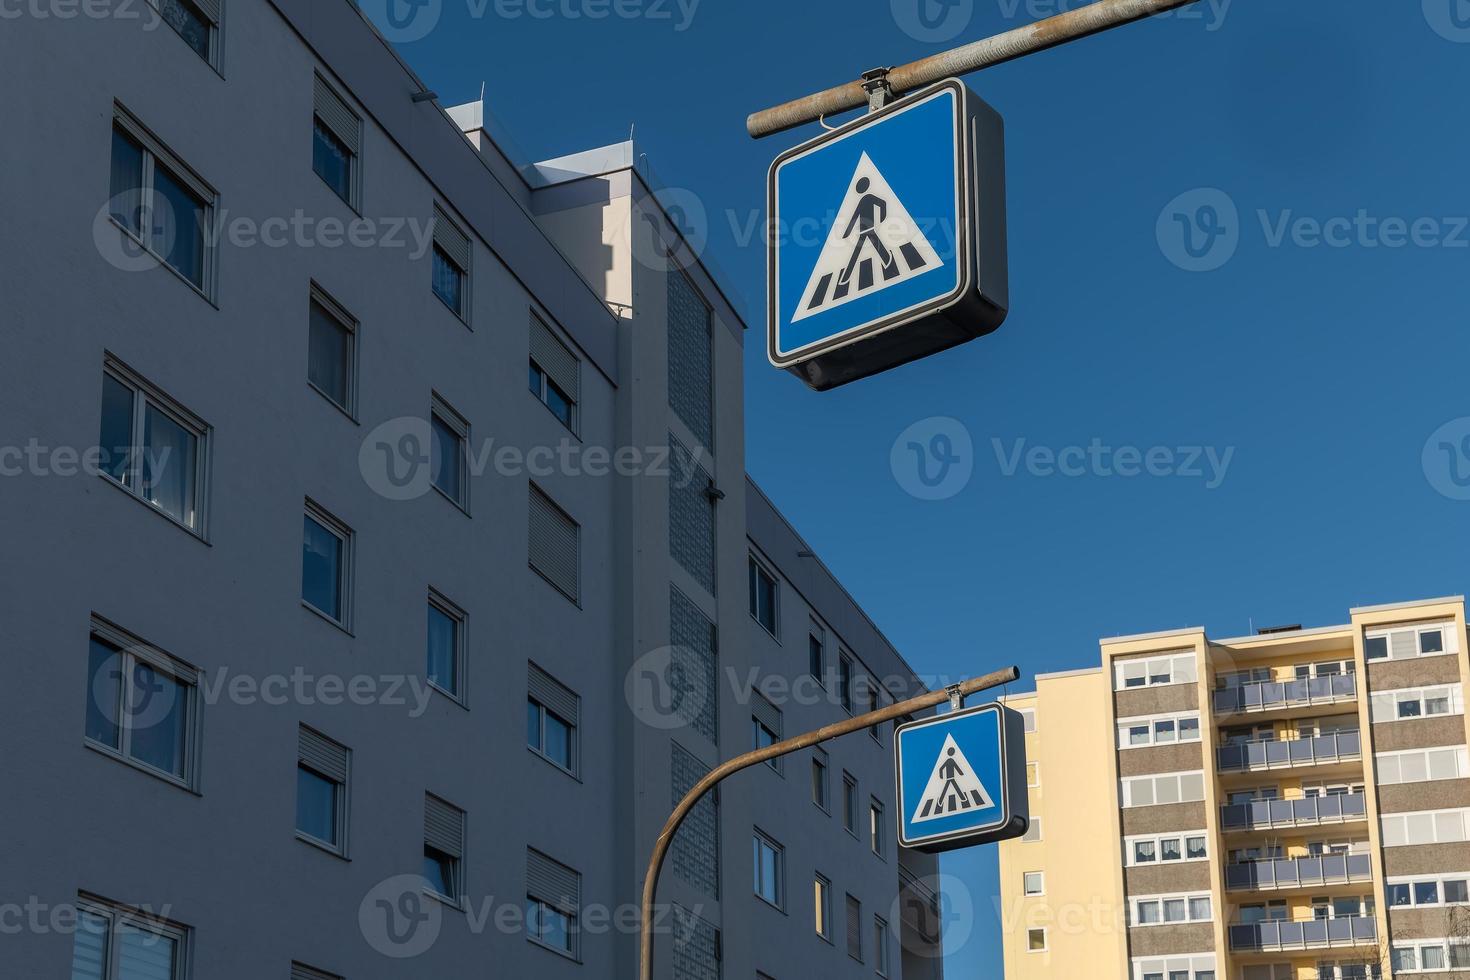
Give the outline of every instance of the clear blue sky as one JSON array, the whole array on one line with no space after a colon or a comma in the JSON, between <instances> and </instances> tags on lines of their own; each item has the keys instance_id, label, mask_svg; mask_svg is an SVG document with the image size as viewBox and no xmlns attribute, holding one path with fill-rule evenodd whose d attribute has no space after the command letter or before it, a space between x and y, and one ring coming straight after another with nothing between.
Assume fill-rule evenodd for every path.
<instances>
[{"instance_id":1,"label":"clear blue sky","mask_svg":"<svg viewBox=\"0 0 1470 980\"><path fill-rule=\"evenodd\" d=\"M761 321L747 334L748 467L918 670L962 676L1017 662L1027 674L1094 665L1100 636L1197 624L1226 637L1266 624L1344 622L1349 606L1463 592L1468 504L1436 491L1421 459L1427 440L1443 424L1470 414L1466 383L1470 114L1464 99L1470 40L1445 1L1307 0L1216 3L1201 20L1159 19L970 77L971 86L1004 114L1008 127L1012 316L996 335L879 378L820 395L766 364ZM888 0L703 0L682 32L682 16L600 20L470 15L469 0L446 0L439 27L401 50L447 104L473 100L488 79L490 106L530 154L541 159L624 139L632 122L663 181L692 190L710 213L710 253L750 313L759 316L765 285L761 246L738 241L724 213L758 214L769 159L815 130L751 142L742 129L747 112L941 49L905 33ZM1006 455L1024 446L1203 447L1235 451L1221 485L1207 490L1207 478L1036 475L998 462L994 439ZM936 416L957 418L973 441L972 480L948 500L921 500L905 492L889 461L894 439L911 424ZM1167 204L1195 188L1220 188L1238 211L1235 254L1216 271L1185 272L1180 244L1155 231ZM983 914L975 936L949 958L950 980L1000 976L994 854L977 851L945 860L980 892ZM1352 218L1423 220L1419 243L1389 248L1375 230L1351 232L1346 248L1274 238L1282 220ZM1057 0L974 0L962 41L1021 24ZM1432 446L1430 476L1453 491L1448 457Z\"/></svg>"}]
</instances>

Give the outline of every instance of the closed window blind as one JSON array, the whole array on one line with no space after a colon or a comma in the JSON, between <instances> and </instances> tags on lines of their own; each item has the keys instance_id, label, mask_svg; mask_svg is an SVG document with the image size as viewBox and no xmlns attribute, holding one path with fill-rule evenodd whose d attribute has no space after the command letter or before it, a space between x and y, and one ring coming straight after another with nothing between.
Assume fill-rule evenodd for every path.
<instances>
[{"instance_id":1,"label":"closed window blind","mask_svg":"<svg viewBox=\"0 0 1470 980\"><path fill-rule=\"evenodd\" d=\"M344 100L318 75L315 79L315 115L354 155L360 155L362 139L361 132L361 120L348 106Z\"/></svg>"},{"instance_id":2,"label":"closed window blind","mask_svg":"<svg viewBox=\"0 0 1470 980\"><path fill-rule=\"evenodd\" d=\"M861 962L863 956L862 925L862 910L861 903L851 896L847 896L846 903L847 945L848 956Z\"/></svg>"},{"instance_id":3,"label":"closed window blind","mask_svg":"<svg viewBox=\"0 0 1470 980\"><path fill-rule=\"evenodd\" d=\"M551 330L538 316L532 314L530 321L530 357L546 374L554 384L574 402L580 401L579 385L580 365L576 356Z\"/></svg>"},{"instance_id":4,"label":"closed window blind","mask_svg":"<svg viewBox=\"0 0 1470 980\"><path fill-rule=\"evenodd\" d=\"M464 811L432 795L425 795L425 842L430 846L452 857L459 858L463 856L464 840Z\"/></svg>"},{"instance_id":5,"label":"closed window blind","mask_svg":"<svg viewBox=\"0 0 1470 980\"><path fill-rule=\"evenodd\" d=\"M222 18L222 8L223 0L192 0L193 4L204 17L217 27L220 23Z\"/></svg>"},{"instance_id":6,"label":"closed window blind","mask_svg":"<svg viewBox=\"0 0 1470 980\"><path fill-rule=\"evenodd\" d=\"M535 850L527 850L527 891L529 896L545 903L574 918L579 912L581 904L580 891L581 877L579 873Z\"/></svg>"},{"instance_id":7,"label":"closed window blind","mask_svg":"<svg viewBox=\"0 0 1470 980\"><path fill-rule=\"evenodd\" d=\"M530 697L574 727L579 724L580 699L577 694L558 682L532 662L528 667L528 689Z\"/></svg>"},{"instance_id":8,"label":"closed window blind","mask_svg":"<svg viewBox=\"0 0 1470 980\"><path fill-rule=\"evenodd\" d=\"M434 210L434 241L464 273L470 269L470 243L468 238L436 203Z\"/></svg>"},{"instance_id":9,"label":"closed window blind","mask_svg":"<svg viewBox=\"0 0 1470 980\"><path fill-rule=\"evenodd\" d=\"M545 493L533 485L530 490L529 538L530 564L556 587L574 601L579 601L579 526L556 506Z\"/></svg>"},{"instance_id":10,"label":"closed window blind","mask_svg":"<svg viewBox=\"0 0 1470 980\"><path fill-rule=\"evenodd\" d=\"M752 706L753 716L765 727L779 739L783 733L781 711L762 695L753 691Z\"/></svg>"},{"instance_id":11,"label":"closed window blind","mask_svg":"<svg viewBox=\"0 0 1470 980\"><path fill-rule=\"evenodd\" d=\"M299 761L303 764L335 782L342 783L346 781L348 766L348 750L338 743L302 725L299 730Z\"/></svg>"}]
</instances>

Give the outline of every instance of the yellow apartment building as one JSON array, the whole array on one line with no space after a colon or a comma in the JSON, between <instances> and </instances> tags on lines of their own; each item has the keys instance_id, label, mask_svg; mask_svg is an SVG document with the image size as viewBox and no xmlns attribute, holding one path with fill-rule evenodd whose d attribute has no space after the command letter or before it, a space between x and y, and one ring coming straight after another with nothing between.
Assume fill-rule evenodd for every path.
<instances>
[{"instance_id":1,"label":"yellow apartment building","mask_svg":"<svg viewBox=\"0 0 1470 980\"><path fill-rule=\"evenodd\" d=\"M1341 627L1273 629L1234 639L1213 639L1197 628L1104 639L1097 668L1038 676L1035 692L1006 699L1026 716L1032 826L1025 838L999 845L1006 980L1377 980L1388 977L1470 980L1470 762L1464 687L1470 672L1463 596L1355 609Z\"/></svg>"}]
</instances>

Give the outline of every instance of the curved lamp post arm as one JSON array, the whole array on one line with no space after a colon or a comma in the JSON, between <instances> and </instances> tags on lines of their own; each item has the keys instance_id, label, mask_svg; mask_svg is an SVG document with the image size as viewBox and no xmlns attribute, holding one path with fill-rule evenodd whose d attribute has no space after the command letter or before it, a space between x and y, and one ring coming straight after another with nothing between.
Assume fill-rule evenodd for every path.
<instances>
[{"instance_id":1,"label":"curved lamp post arm","mask_svg":"<svg viewBox=\"0 0 1470 980\"><path fill-rule=\"evenodd\" d=\"M731 759L714 769L695 785L674 810L656 841L649 863L643 889L640 946L640 980L653 980L653 922L659 876L676 833L693 808L716 786L734 774L752 767L867 728L1014 681L1019 678L1019 669L1013 666L954 686L891 705L887 708L857 716Z\"/></svg>"}]
</instances>

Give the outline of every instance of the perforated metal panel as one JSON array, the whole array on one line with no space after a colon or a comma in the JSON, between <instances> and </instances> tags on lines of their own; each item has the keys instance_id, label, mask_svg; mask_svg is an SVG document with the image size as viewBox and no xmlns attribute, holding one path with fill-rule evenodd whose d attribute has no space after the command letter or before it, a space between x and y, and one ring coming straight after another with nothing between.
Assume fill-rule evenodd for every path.
<instances>
[{"instance_id":1,"label":"perforated metal panel","mask_svg":"<svg viewBox=\"0 0 1470 980\"><path fill-rule=\"evenodd\" d=\"M529 559L531 565L561 591L574 600L579 600L579 527L552 502L539 488L532 486L530 490L529 525Z\"/></svg>"},{"instance_id":2,"label":"perforated metal panel","mask_svg":"<svg viewBox=\"0 0 1470 980\"><path fill-rule=\"evenodd\" d=\"M688 596L674 587L671 591L670 642L673 648L669 670L678 674L667 678L669 687L681 701L677 708L690 727L714 744L718 745L718 700L717 671L718 667L716 626Z\"/></svg>"},{"instance_id":3,"label":"perforated metal panel","mask_svg":"<svg viewBox=\"0 0 1470 980\"><path fill-rule=\"evenodd\" d=\"M719 815L717 793L711 793L698 803L675 836L671 849L671 863L676 875L714 900L719 898ZM698 758L675 742L671 742L671 810L710 771Z\"/></svg>"},{"instance_id":4,"label":"perforated metal panel","mask_svg":"<svg viewBox=\"0 0 1470 980\"><path fill-rule=\"evenodd\" d=\"M670 551L675 560L712 596L716 591L715 560L715 516L716 504L707 492L711 482L709 474L695 459L690 450L671 434L670 439L671 460L669 486Z\"/></svg>"},{"instance_id":5,"label":"perforated metal panel","mask_svg":"<svg viewBox=\"0 0 1470 980\"><path fill-rule=\"evenodd\" d=\"M462 857L464 846L464 812L456 807L432 795L425 795L425 843L453 857Z\"/></svg>"},{"instance_id":6,"label":"perforated metal panel","mask_svg":"<svg viewBox=\"0 0 1470 980\"><path fill-rule=\"evenodd\" d=\"M302 725L299 729L299 761L320 774L338 783L346 782L348 768L348 750L338 743Z\"/></svg>"},{"instance_id":7,"label":"perforated metal panel","mask_svg":"<svg viewBox=\"0 0 1470 980\"><path fill-rule=\"evenodd\" d=\"M722 966L721 943L719 930L705 919L676 904L673 909L676 924L673 937L672 970L675 980L720 980Z\"/></svg>"},{"instance_id":8,"label":"perforated metal panel","mask_svg":"<svg viewBox=\"0 0 1470 980\"><path fill-rule=\"evenodd\" d=\"M710 309L683 272L675 270L668 275L668 381L670 406L704 448L714 452L712 427L713 399L712 374L712 318Z\"/></svg>"},{"instance_id":9,"label":"perforated metal panel","mask_svg":"<svg viewBox=\"0 0 1470 980\"><path fill-rule=\"evenodd\" d=\"M349 107L343 99L318 75L315 79L315 114L330 131L355 155L361 155L361 120Z\"/></svg>"}]
</instances>

